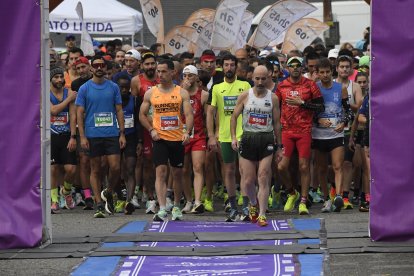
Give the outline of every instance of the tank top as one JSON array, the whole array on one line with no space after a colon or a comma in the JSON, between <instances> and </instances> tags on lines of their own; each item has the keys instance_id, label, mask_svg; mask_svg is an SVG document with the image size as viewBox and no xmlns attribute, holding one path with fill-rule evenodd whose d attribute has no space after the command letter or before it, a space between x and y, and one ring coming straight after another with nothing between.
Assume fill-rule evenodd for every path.
<instances>
[{"instance_id":1,"label":"tank top","mask_svg":"<svg viewBox=\"0 0 414 276\"><path fill-rule=\"evenodd\" d=\"M207 137L206 136L204 129L204 107L203 107L201 99L202 95L202 90L200 87L197 92L194 95L190 96L190 101L193 111L194 121L194 126L192 131L190 134L190 138L198 139L203 138Z\"/></svg>"},{"instance_id":2,"label":"tank top","mask_svg":"<svg viewBox=\"0 0 414 276\"><path fill-rule=\"evenodd\" d=\"M153 119L153 127L157 132L161 139L169 141L181 141L183 133L183 126L181 114L182 106L182 98L180 92L182 87L178 86L174 87L171 92L161 92L158 86L152 88L152 93L150 101L151 105L153 108L152 121Z\"/></svg>"},{"instance_id":3,"label":"tank top","mask_svg":"<svg viewBox=\"0 0 414 276\"><path fill-rule=\"evenodd\" d=\"M142 74L140 74L139 77L140 85L139 96L143 98L145 94L145 92L149 90L151 87L155 86L159 83L158 79L152 80L154 81L149 80Z\"/></svg>"},{"instance_id":4,"label":"tank top","mask_svg":"<svg viewBox=\"0 0 414 276\"><path fill-rule=\"evenodd\" d=\"M127 105L123 107L124 122L125 130L125 135L127 135L135 133L136 129L135 128L135 113L134 115L135 109L135 97L131 95L130 94L129 100ZM119 124L118 127L119 129Z\"/></svg>"},{"instance_id":5,"label":"tank top","mask_svg":"<svg viewBox=\"0 0 414 276\"><path fill-rule=\"evenodd\" d=\"M68 106L59 113L59 114L50 116L51 132L54 134L65 134L70 133L70 127L69 112L69 108ZM59 101L54 94L50 90L50 102L54 105L56 105L62 103L68 96L68 89L64 87L62 101Z\"/></svg>"},{"instance_id":6,"label":"tank top","mask_svg":"<svg viewBox=\"0 0 414 276\"><path fill-rule=\"evenodd\" d=\"M248 97L247 101L244 106L242 120L243 132L257 132L255 133L264 132L273 132L273 116L272 112L273 106L271 97L272 93L270 90L267 90L266 95L262 98L257 97L254 93L252 87L248 92Z\"/></svg>"}]
</instances>

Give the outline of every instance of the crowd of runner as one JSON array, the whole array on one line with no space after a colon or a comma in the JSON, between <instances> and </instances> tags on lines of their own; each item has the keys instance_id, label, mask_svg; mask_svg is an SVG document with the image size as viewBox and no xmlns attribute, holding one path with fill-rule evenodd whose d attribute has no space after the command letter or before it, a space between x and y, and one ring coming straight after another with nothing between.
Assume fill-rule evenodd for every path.
<instances>
[{"instance_id":1,"label":"crowd of runner","mask_svg":"<svg viewBox=\"0 0 414 276\"><path fill-rule=\"evenodd\" d=\"M199 58L188 52L176 55L162 54L162 45L154 44L149 48L133 48L117 39L98 46L94 57L85 57L81 49L77 48L75 36L66 36L66 51L59 53L50 48L51 158L51 212L56 215L62 208L71 209L81 205L86 210L94 210L94 218L104 218L107 214L122 213L129 215L141 207L157 221L165 221L171 213L171 220L181 220L185 213L198 214L215 211L213 203L222 199L227 221L249 221L263 227L267 225L266 215L273 210L293 211L297 208L300 215L308 215L312 203L324 203L320 212L338 212L358 206L361 212L369 211L370 194L369 187L369 41L361 41L354 47L347 42L338 49L326 49L322 42L313 43L302 51L294 50L285 55L277 47L260 51L247 46L232 53L224 51L205 50Z\"/></svg>"}]
</instances>

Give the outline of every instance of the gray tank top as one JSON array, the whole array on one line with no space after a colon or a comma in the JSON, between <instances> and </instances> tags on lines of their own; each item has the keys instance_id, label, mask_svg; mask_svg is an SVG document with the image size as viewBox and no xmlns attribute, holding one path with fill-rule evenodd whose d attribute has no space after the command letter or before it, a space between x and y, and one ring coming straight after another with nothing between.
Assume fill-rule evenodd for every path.
<instances>
[{"instance_id":1,"label":"gray tank top","mask_svg":"<svg viewBox=\"0 0 414 276\"><path fill-rule=\"evenodd\" d=\"M273 127L272 110L273 106L271 97L272 93L269 89L266 94L263 98L259 98L255 96L252 87L248 92L248 98L243 110L242 123L244 132L273 132Z\"/></svg>"}]
</instances>

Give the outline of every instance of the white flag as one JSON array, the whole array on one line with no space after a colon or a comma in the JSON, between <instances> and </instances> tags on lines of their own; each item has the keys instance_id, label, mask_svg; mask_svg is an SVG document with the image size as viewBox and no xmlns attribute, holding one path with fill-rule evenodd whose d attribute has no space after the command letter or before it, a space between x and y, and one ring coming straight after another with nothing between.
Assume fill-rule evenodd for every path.
<instances>
[{"instance_id":1,"label":"white flag","mask_svg":"<svg viewBox=\"0 0 414 276\"><path fill-rule=\"evenodd\" d=\"M188 26L181 25L172 29L165 37L165 52L170 53L174 55L187 51L194 51L196 41L199 35L196 29Z\"/></svg>"},{"instance_id":2,"label":"white flag","mask_svg":"<svg viewBox=\"0 0 414 276\"><path fill-rule=\"evenodd\" d=\"M241 48L243 48L246 43L248 34L250 30L254 15L253 13L247 10L246 10L243 15L242 21L241 23L239 32L235 43L233 47L234 52L235 51Z\"/></svg>"},{"instance_id":3,"label":"white flag","mask_svg":"<svg viewBox=\"0 0 414 276\"><path fill-rule=\"evenodd\" d=\"M202 31L205 26L210 23L214 20L215 10L213 9L209 9L205 8L196 11L192 13L188 19L186 21L184 25L187 26L192 27L197 30L198 34L201 34Z\"/></svg>"},{"instance_id":4,"label":"white flag","mask_svg":"<svg viewBox=\"0 0 414 276\"><path fill-rule=\"evenodd\" d=\"M80 47L83 52L85 56L94 56L95 54L91 37L87 30L87 28L82 28L81 38L81 42ZM83 18L83 7L81 2L78 2L77 6L76 7L76 11L82 24L83 25L84 25Z\"/></svg>"},{"instance_id":5,"label":"white flag","mask_svg":"<svg viewBox=\"0 0 414 276\"><path fill-rule=\"evenodd\" d=\"M203 30L199 36L196 43L197 47L195 54L196 57L200 57L203 51L207 49L211 49L211 42L213 26L213 23L211 22L204 27Z\"/></svg>"},{"instance_id":6,"label":"white flag","mask_svg":"<svg viewBox=\"0 0 414 276\"><path fill-rule=\"evenodd\" d=\"M288 30L283 43L282 52L286 54L290 52L288 51L299 49L297 50L303 51L306 46L310 45L311 42L329 28L328 25L316 19L310 18L303 18L292 25Z\"/></svg>"},{"instance_id":7,"label":"white flag","mask_svg":"<svg viewBox=\"0 0 414 276\"><path fill-rule=\"evenodd\" d=\"M300 0L281 0L272 5L269 9L263 16L261 20L251 41L252 41L250 45L257 48L263 48L267 46L276 39L295 22L310 13L316 10L316 7L307 2Z\"/></svg>"},{"instance_id":8,"label":"white flag","mask_svg":"<svg viewBox=\"0 0 414 276\"><path fill-rule=\"evenodd\" d=\"M164 39L164 27L163 12L160 0L140 0L141 7L145 20L150 31L157 39L157 43L163 43Z\"/></svg>"},{"instance_id":9,"label":"white flag","mask_svg":"<svg viewBox=\"0 0 414 276\"><path fill-rule=\"evenodd\" d=\"M217 8L213 24L213 31L211 43L211 47L215 49L231 49L235 42L240 29L240 26L244 12L249 4L243 0L222 0L219 4Z\"/></svg>"}]
</instances>

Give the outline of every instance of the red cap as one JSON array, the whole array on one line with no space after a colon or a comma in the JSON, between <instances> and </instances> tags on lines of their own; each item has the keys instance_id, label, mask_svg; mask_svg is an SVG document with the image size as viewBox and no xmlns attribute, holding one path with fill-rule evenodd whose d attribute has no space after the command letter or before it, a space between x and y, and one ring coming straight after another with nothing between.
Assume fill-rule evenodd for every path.
<instances>
[{"instance_id":1,"label":"red cap","mask_svg":"<svg viewBox=\"0 0 414 276\"><path fill-rule=\"evenodd\" d=\"M76 62L75 61L75 66L76 66L80 64L85 64L89 65L90 64L88 59L85 57L81 56L81 58L80 56Z\"/></svg>"},{"instance_id":2,"label":"red cap","mask_svg":"<svg viewBox=\"0 0 414 276\"><path fill-rule=\"evenodd\" d=\"M107 61L112 61L112 57L109 55L104 55L103 58Z\"/></svg>"}]
</instances>

